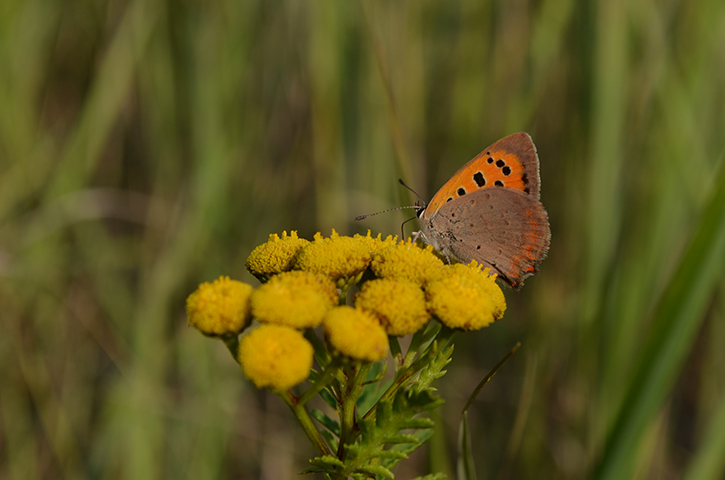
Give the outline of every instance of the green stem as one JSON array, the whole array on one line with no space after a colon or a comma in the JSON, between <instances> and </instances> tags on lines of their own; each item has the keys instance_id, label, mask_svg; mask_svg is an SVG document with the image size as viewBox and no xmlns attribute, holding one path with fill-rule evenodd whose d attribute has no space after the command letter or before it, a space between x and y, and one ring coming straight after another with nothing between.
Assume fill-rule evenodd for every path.
<instances>
[{"instance_id":1,"label":"green stem","mask_svg":"<svg viewBox=\"0 0 725 480\"><path fill-rule=\"evenodd\" d=\"M320 376L310 388L304 392L297 402L299 405L303 406L311 399L323 389L327 387L335 378L335 376L340 366L340 361L334 358L333 359L325 368L325 369Z\"/></svg>"},{"instance_id":2,"label":"green stem","mask_svg":"<svg viewBox=\"0 0 725 480\"><path fill-rule=\"evenodd\" d=\"M451 342L454 335L456 331L444 325L443 324L436 340L440 342L440 350L446 349Z\"/></svg>"},{"instance_id":3,"label":"green stem","mask_svg":"<svg viewBox=\"0 0 725 480\"><path fill-rule=\"evenodd\" d=\"M355 420L356 404L364 385L364 381L372 365L369 363L361 366L355 365L345 369L347 374L348 381L343 387L343 395L340 414L341 427L340 442L338 448L338 458L343 461L345 457L344 445L352 443L356 425Z\"/></svg>"},{"instance_id":4,"label":"green stem","mask_svg":"<svg viewBox=\"0 0 725 480\"><path fill-rule=\"evenodd\" d=\"M313 421L304 407L304 405L300 404L290 390L283 392L274 392L285 401L297 419L306 435L320 455L328 455L332 453L328 446L319 432L315 427Z\"/></svg>"},{"instance_id":5,"label":"green stem","mask_svg":"<svg viewBox=\"0 0 725 480\"><path fill-rule=\"evenodd\" d=\"M347 287L340 289L340 293L338 297L338 306L346 305L347 303L347 297L348 289Z\"/></svg>"},{"instance_id":6,"label":"green stem","mask_svg":"<svg viewBox=\"0 0 725 480\"><path fill-rule=\"evenodd\" d=\"M313 345L314 351L314 355L315 359L321 368L325 368L330 361L330 356L321 340L318 338L313 329L309 328L304 331L304 335L307 340Z\"/></svg>"},{"instance_id":7,"label":"green stem","mask_svg":"<svg viewBox=\"0 0 725 480\"><path fill-rule=\"evenodd\" d=\"M400 360L402 357L402 350L398 338L393 336L389 336L389 344L392 357L396 360L396 371L399 364L400 366Z\"/></svg>"},{"instance_id":8,"label":"green stem","mask_svg":"<svg viewBox=\"0 0 725 480\"><path fill-rule=\"evenodd\" d=\"M408 368L412 363L415 358L419 348L426 329L419 330L413 334L408 350L406 353L403 363L403 368Z\"/></svg>"},{"instance_id":9,"label":"green stem","mask_svg":"<svg viewBox=\"0 0 725 480\"><path fill-rule=\"evenodd\" d=\"M221 337L221 339L225 344L236 362L239 363L238 356L239 340L238 335L234 334L235 335L229 335Z\"/></svg>"}]
</instances>

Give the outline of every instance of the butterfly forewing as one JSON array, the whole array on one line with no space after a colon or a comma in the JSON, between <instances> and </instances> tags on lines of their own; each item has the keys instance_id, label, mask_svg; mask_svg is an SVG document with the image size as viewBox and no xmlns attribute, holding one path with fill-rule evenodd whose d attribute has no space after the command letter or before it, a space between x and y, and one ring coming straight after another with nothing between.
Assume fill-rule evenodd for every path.
<instances>
[{"instance_id":1,"label":"butterfly forewing","mask_svg":"<svg viewBox=\"0 0 725 480\"><path fill-rule=\"evenodd\" d=\"M482 189L495 188L509 188L519 190L539 200L539 170L536 149L530 136L526 133L520 132L506 137L491 145L457 171L452 177L436 194L427 205L425 214L429 217L433 215L444 205L462 196Z\"/></svg>"}]
</instances>

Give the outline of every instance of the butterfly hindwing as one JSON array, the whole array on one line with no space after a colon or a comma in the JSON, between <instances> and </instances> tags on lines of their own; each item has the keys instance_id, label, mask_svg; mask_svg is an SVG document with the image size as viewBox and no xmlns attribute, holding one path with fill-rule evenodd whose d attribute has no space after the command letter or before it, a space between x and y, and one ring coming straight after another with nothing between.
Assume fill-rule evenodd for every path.
<instances>
[{"instance_id":1,"label":"butterfly hindwing","mask_svg":"<svg viewBox=\"0 0 725 480\"><path fill-rule=\"evenodd\" d=\"M431 220L426 233L437 237L435 243L442 247L442 253L452 256L466 264L474 259L485 266L489 266L515 288L520 288L525 278L535 273L537 265L546 257L550 242L550 231L547 214L542 204L532 196L520 190L511 188L493 188L478 190L455 202L448 203L442 206L437 214Z\"/></svg>"}]
</instances>

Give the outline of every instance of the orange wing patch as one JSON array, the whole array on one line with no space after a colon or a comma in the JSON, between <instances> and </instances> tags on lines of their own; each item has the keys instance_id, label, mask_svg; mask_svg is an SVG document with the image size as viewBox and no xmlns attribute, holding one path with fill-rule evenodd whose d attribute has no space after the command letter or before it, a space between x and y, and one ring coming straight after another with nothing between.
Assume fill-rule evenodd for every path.
<instances>
[{"instance_id":1,"label":"orange wing patch","mask_svg":"<svg viewBox=\"0 0 725 480\"><path fill-rule=\"evenodd\" d=\"M528 192L528 180L525 169L518 156L505 150L487 150L482 152L456 172L450 180L436 193L427 206L425 214L429 216L434 214L446 203L466 194L483 188L498 187L512 188Z\"/></svg>"}]
</instances>

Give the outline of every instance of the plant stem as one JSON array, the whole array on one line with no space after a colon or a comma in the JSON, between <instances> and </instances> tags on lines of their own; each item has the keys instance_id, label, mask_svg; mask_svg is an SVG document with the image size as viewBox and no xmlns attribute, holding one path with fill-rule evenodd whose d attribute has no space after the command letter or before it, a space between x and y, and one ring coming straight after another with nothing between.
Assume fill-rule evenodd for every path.
<instances>
[{"instance_id":1,"label":"plant stem","mask_svg":"<svg viewBox=\"0 0 725 480\"><path fill-rule=\"evenodd\" d=\"M325 368L330 361L330 356L326 349L324 345L312 329L305 329L304 334L305 338L313 345L314 351L315 360L317 361L321 368Z\"/></svg>"},{"instance_id":2,"label":"plant stem","mask_svg":"<svg viewBox=\"0 0 725 480\"><path fill-rule=\"evenodd\" d=\"M239 340L238 335L234 334L235 335L229 335L221 337L221 339L225 344L230 352L236 363L240 363L237 357L239 345Z\"/></svg>"},{"instance_id":3,"label":"plant stem","mask_svg":"<svg viewBox=\"0 0 725 480\"><path fill-rule=\"evenodd\" d=\"M400 360L402 357L402 350L398 338L393 336L389 336L389 347L390 345L391 356L395 359L396 371L399 364L400 366Z\"/></svg>"},{"instance_id":4,"label":"plant stem","mask_svg":"<svg viewBox=\"0 0 725 480\"><path fill-rule=\"evenodd\" d=\"M403 368L406 368L410 366L414 360L419 348L420 348L425 329L421 329L414 333L411 340L408 350L406 353L403 363Z\"/></svg>"},{"instance_id":5,"label":"plant stem","mask_svg":"<svg viewBox=\"0 0 725 480\"><path fill-rule=\"evenodd\" d=\"M332 453L328 446L319 432L315 427L313 422L303 405L299 403L297 399L290 390L283 392L276 392L288 405L300 424L303 430L320 455L328 455Z\"/></svg>"},{"instance_id":6,"label":"plant stem","mask_svg":"<svg viewBox=\"0 0 725 480\"><path fill-rule=\"evenodd\" d=\"M309 389L307 389L297 401L298 405L304 406L306 403L323 389L327 387L334 379L336 373L340 366L340 361L334 358L325 368L321 375Z\"/></svg>"},{"instance_id":7,"label":"plant stem","mask_svg":"<svg viewBox=\"0 0 725 480\"><path fill-rule=\"evenodd\" d=\"M343 461L345 456L345 445L352 443L355 429L355 422L356 404L364 385L364 380L372 365L371 363L360 366L360 365L351 366L345 369L347 374L347 381L343 388L343 395L340 414L341 429L340 440L338 448L338 458Z\"/></svg>"}]
</instances>

